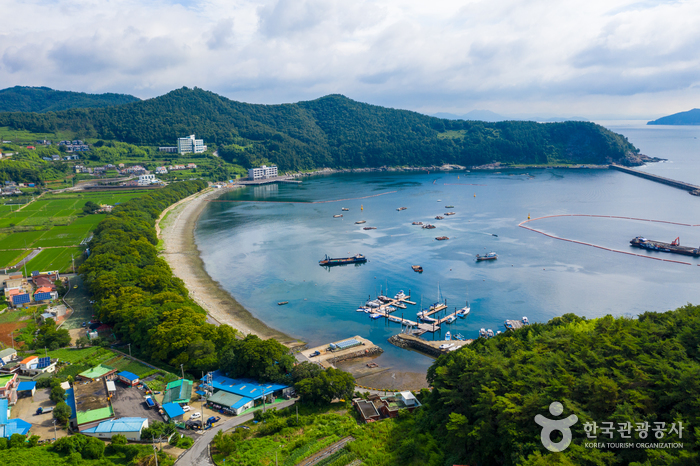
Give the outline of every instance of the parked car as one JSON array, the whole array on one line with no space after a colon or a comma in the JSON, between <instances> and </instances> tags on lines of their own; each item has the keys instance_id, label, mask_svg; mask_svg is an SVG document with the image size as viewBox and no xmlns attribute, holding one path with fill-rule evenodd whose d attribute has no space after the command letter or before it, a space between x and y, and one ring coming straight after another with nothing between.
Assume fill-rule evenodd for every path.
<instances>
[{"instance_id":1,"label":"parked car","mask_svg":"<svg viewBox=\"0 0 700 466\"><path fill-rule=\"evenodd\" d=\"M185 406L182 407L182 408L184 412L187 412L191 410L191 407L187 405Z\"/></svg>"},{"instance_id":2,"label":"parked car","mask_svg":"<svg viewBox=\"0 0 700 466\"><path fill-rule=\"evenodd\" d=\"M190 417L190 419L197 419L201 417L201 413L199 412L194 412Z\"/></svg>"},{"instance_id":3,"label":"parked car","mask_svg":"<svg viewBox=\"0 0 700 466\"><path fill-rule=\"evenodd\" d=\"M36 415L44 414L52 412L54 409L54 407L39 407L36 412Z\"/></svg>"},{"instance_id":4,"label":"parked car","mask_svg":"<svg viewBox=\"0 0 700 466\"><path fill-rule=\"evenodd\" d=\"M321 354L320 351L316 350L318 351L313 352L309 357L313 357L318 356Z\"/></svg>"}]
</instances>

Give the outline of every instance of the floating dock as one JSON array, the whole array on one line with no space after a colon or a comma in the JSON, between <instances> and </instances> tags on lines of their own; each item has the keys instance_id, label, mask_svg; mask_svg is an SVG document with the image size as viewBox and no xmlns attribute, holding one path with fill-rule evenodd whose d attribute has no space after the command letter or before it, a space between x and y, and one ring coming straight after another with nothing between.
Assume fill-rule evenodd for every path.
<instances>
[{"instance_id":1,"label":"floating dock","mask_svg":"<svg viewBox=\"0 0 700 466\"><path fill-rule=\"evenodd\" d=\"M428 355L435 357L448 353L450 349L441 349L440 346L446 344L453 344L452 348L460 348L473 342L473 339L461 340L442 340L430 341L424 340L414 335L404 334L398 334L389 338L388 341L395 346L403 348L411 348Z\"/></svg>"},{"instance_id":2,"label":"floating dock","mask_svg":"<svg viewBox=\"0 0 700 466\"><path fill-rule=\"evenodd\" d=\"M609 167L616 170L653 181L688 191L688 192L692 193L700 190L700 186L698 186L683 182L651 174L646 172L625 167L615 164L611 164Z\"/></svg>"}]
</instances>

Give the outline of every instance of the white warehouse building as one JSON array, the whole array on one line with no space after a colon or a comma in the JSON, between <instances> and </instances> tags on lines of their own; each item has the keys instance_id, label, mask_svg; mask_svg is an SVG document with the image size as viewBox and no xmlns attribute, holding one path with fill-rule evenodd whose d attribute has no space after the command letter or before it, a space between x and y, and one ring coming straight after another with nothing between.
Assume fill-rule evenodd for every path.
<instances>
[{"instance_id":1,"label":"white warehouse building","mask_svg":"<svg viewBox=\"0 0 700 466\"><path fill-rule=\"evenodd\" d=\"M179 154L192 153L201 153L207 151L207 146L204 144L202 139L196 139L194 134L184 138L178 138L177 143L177 151Z\"/></svg>"},{"instance_id":2,"label":"white warehouse building","mask_svg":"<svg viewBox=\"0 0 700 466\"><path fill-rule=\"evenodd\" d=\"M255 180L271 178L278 176L277 166L272 166L268 167L264 165L258 168L252 168L248 170L248 176L250 180Z\"/></svg>"}]
</instances>

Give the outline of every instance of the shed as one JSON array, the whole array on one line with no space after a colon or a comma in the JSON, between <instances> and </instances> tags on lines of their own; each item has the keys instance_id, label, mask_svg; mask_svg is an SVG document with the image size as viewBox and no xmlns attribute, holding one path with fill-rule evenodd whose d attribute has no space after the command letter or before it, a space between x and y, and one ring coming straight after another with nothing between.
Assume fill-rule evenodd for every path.
<instances>
[{"instance_id":1,"label":"shed","mask_svg":"<svg viewBox=\"0 0 700 466\"><path fill-rule=\"evenodd\" d=\"M409 391L404 391L400 392L400 394L401 399L407 407L411 407L416 405L417 404L417 400L413 394Z\"/></svg>"},{"instance_id":2,"label":"shed","mask_svg":"<svg viewBox=\"0 0 700 466\"><path fill-rule=\"evenodd\" d=\"M12 348L5 348L7 349L0 350L0 365L3 365L8 363L14 359L16 358L17 352Z\"/></svg>"},{"instance_id":3,"label":"shed","mask_svg":"<svg viewBox=\"0 0 700 466\"><path fill-rule=\"evenodd\" d=\"M163 403L188 403L191 397L193 382L186 379L181 379L167 384L163 400Z\"/></svg>"},{"instance_id":4,"label":"shed","mask_svg":"<svg viewBox=\"0 0 700 466\"><path fill-rule=\"evenodd\" d=\"M8 402L7 398L0 398L0 437L9 438L16 433L23 435L27 434L31 428L31 424L21 419L8 419Z\"/></svg>"},{"instance_id":5,"label":"shed","mask_svg":"<svg viewBox=\"0 0 700 466\"><path fill-rule=\"evenodd\" d=\"M107 390L110 395L110 396L114 393L116 392L116 387L114 381L113 381L109 380L111 381L106 381Z\"/></svg>"},{"instance_id":6,"label":"shed","mask_svg":"<svg viewBox=\"0 0 700 466\"><path fill-rule=\"evenodd\" d=\"M117 374L117 378L124 383L130 386L133 386L138 385L139 381L139 376L127 371L123 371Z\"/></svg>"},{"instance_id":7,"label":"shed","mask_svg":"<svg viewBox=\"0 0 700 466\"><path fill-rule=\"evenodd\" d=\"M36 389L36 382L32 381L21 381L17 388L18 399L20 397L33 397L35 393Z\"/></svg>"},{"instance_id":8,"label":"shed","mask_svg":"<svg viewBox=\"0 0 700 466\"><path fill-rule=\"evenodd\" d=\"M114 379L116 374L117 370L109 366L100 364L79 374L77 376L87 380L96 380L100 378L105 378L106 380L110 380Z\"/></svg>"},{"instance_id":9,"label":"shed","mask_svg":"<svg viewBox=\"0 0 700 466\"><path fill-rule=\"evenodd\" d=\"M254 400L250 398L245 397L235 394L223 391L219 391L207 399L208 402L218 407L230 410L237 415L240 415L244 410L254 407Z\"/></svg>"},{"instance_id":10,"label":"shed","mask_svg":"<svg viewBox=\"0 0 700 466\"><path fill-rule=\"evenodd\" d=\"M182 416L184 415L184 411L180 405L176 403L166 403L161 406L165 412L168 421L172 420L173 421L182 421Z\"/></svg>"},{"instance_id":11,"label":"shed","mask_svg":"<svg viewBox=\"0 0 700 466\"><path fill-rule=\"evenodd\" d=\"M96 426L84 430L80 433L90 436L99 438L110 439L114 435L120 434L125 436L128 440L141 441L141 433L143 429L148 427L148 420L145 418L121 418L105 421L100 423Z\"/></svg>"}]
</instances>

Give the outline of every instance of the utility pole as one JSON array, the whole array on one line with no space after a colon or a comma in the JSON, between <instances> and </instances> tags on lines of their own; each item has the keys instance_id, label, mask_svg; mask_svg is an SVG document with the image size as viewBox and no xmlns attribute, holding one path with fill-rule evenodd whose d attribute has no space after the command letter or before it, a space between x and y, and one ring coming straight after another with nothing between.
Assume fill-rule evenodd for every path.
<instances>
[{"instance_id":1,"label":"utility pole","mask_svg":"<svg viewBox=\"0 0 700 466\"><path fill-rule=\"evenodd\" d=\"M75 273L74 257L72 253L71 255L72 265L72 272Z\"/></svg>"},{"instance_id":2,"label":"utility pole","mask_svg":"<svg viewBox=\"0 0 700 466\"><path fill-rule=\"evenodd\" d=\"M182 376L182 379L184 379L184 373L183 364L180 364Z\"/></svg>"},{"instance_id":3,"label":"utility pole","mask_svg":"<svg viewBox=\"0 0 700 466\"><path fill-rule=\"evenodd\" d=\"M296 415L297 425L299 421L298 420L298 405L295 404L296 411Z\"/></svg>"},{"instance_id":4,"label":"utility pole","mask_svg":"<svg viewBox=\"0 0 700 466\"><path fill-rule=\"evenodd\" d=\"M129 356L132 357L131 350L130 346L132 345L129 343L128 344L129 352Z\"/></svg>"},{"instance_id":5,"label":"utility pole","mask_svg":"<svg viewBox=\"0 0 700 466\"><path fill-rule=\"evenodd\" d=\"M155 443L155 439L154 437L153 442L154 455L156 466L158 466L157 449Z\"/></svg>"},{"instance_id":6,"label":"utility pole","mask_svg":"<svg viewBox=\"0 0 700 466\"><path fill-rule=\"evenodd\" d=\"M53 419L54 433L54 442L57 438L56 427L56 419Z\"/></svg>"}]
</instances>

